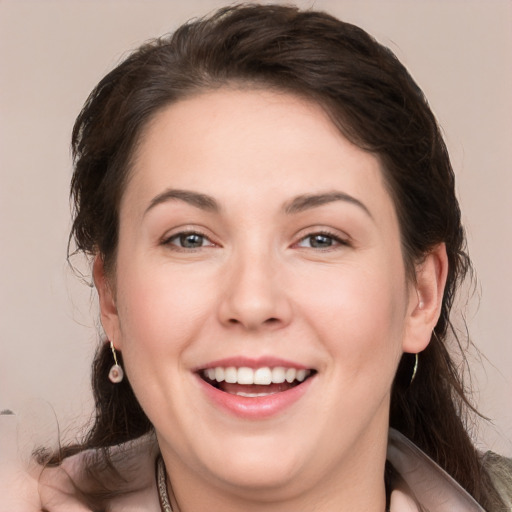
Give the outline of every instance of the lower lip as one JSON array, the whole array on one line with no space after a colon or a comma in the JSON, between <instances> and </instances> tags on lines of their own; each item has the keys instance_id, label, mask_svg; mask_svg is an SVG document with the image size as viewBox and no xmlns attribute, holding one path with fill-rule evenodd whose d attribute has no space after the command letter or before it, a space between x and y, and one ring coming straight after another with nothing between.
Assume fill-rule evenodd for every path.
<instances>
[{"instance_id":1,"label":"lower lip","mask_svg":"<svg viewBox=\"0 0 512 512\"><path fill-rule=\"evenodd\" d=\"M197 375L201 387L209 399L217 406L236 416L247 419L264 419L277 415L290 407L302 397L310 387L314 377L310 377L300 384L285 391L258 397L245 397L225 392L220 390L209 384Z\"/></svg>"}]
</instances>

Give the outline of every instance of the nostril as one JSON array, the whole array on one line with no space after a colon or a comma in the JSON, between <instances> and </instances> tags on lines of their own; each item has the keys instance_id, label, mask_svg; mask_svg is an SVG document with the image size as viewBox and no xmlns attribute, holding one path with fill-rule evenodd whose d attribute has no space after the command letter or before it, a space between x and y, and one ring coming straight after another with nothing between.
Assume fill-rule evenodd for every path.
<instances>
[{"instance_id":1,"label":"nostril","mask_svg":"<svg viewBox=\"0 0 512 512\"><path fill-rule=\"evenodd\" d=\"M277 318L274 317L270 318L269 318L264 321L263 324L270 325L278 324L281 321ZM231 318L228 320L229 324L235 325L243 323L241 321L236 319L237 318Z\"/></svg>"}]
</instances>

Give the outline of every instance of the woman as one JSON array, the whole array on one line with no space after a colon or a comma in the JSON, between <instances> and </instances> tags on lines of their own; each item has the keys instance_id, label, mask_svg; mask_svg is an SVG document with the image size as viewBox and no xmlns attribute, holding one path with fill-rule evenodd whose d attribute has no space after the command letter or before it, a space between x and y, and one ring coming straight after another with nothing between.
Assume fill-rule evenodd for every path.
<instances>
[{"instance_id":1,"label":"woman","mask_svg":"<svg viewBox=\"0 0 512 512\"><path fill-rule=\"evenodd\" d=\"M324 14L280 6L242 6L224 9L210 17L181 27L173 36L144 45L102 80L86 102L73 131L75 216L72 234L79 250L91 255L106 339L94 363L97 420L85 442L50 458L40 480L41 501L46 510L69 510L71 501L80 510L112 509L193 511L210 510L352 510L506 510L510 505L510 470L504 460L478 454L465 429L466 412L471 408L445 342L455 335L448 319L456 288L470 268L449 159L435 119L418 87L392 53L359 29Z\"/></svg>"}]
</instances>

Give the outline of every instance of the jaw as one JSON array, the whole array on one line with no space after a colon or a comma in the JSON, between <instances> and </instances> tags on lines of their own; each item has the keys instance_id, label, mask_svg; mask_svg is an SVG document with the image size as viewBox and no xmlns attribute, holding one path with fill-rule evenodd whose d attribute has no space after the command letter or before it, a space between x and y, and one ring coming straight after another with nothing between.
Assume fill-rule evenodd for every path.
<instances>
[{"instance_id":1,"label":"jaw","mask_svg":"<svg viewBox=\"0 0 512 512\"><path fill-rule=\"evenodd\" d=\"M285 501L296 506L284 510L314 509L328 497L338 496L342 501L327 506L328 510L359 510L361 505L367 506L354 500L367 492L366 486L380 491L379 483L383 485L382 475L385 468L379 457L362 449L359 441L345 443L346 439L337 446L336 435L324 437L324 442L317 436L315 417L284 415L281 421L268 423L260 422L260 429L243 428L236 430L209 432L205 435L200 457L200 471L192 469L194 479L201 472L207 481L202 480L197 489L213 488L208 494L210 501L217 492L240 499L240 506L232 510L260 511L272 503L276 504ZM312 436L321 441L317 444L304 443L304 435L312 427ZM176 475L184 476L183 468L176 467ZM368 477L373 476L378 473L378 479L369 483ZM371 471L361 473L361 468L371 468ZM205 505L196 509L201 510L209 508ZM318 451L325 453L319 458ZM344 432L341 424L338 430ZM344 464L338 464L341 457ZM216 438L212 444L212 434ZM255 425L252 419L249 424ZM372 504L371 509L377 509Z\"/></svg>"}]
</instances>

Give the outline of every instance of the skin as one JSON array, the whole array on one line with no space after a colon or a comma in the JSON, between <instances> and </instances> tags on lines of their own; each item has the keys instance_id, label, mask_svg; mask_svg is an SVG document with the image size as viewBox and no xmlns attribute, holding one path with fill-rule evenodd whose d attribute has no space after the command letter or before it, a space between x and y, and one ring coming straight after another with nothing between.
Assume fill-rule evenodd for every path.
<instances>
[{"instance_id":1,"label":"skin","mask_svg":"<svg viewBox=\"0 0 512 512\"><path fill-rule=\"evenodd\" d=\"M201 510L336 511L383 511L385 503L384 472L391 384L402 353L424 350L439 315L447 268L444 246L436 247L417 267L414 281L406 277L397 217L377 158L353 145L340 134L319 106L290 95L262 90L238 90L225 88L180 101L159 112L145 129L121 203L119 243L115 275L106 276L100 256L95 259L94 272L106 334L124 354L125 371L144 410L154 425L175 496L174 507L184 512ZM251 357L274 356L297 362L317 372L300 399L278 413L262 419L239 418L210 402L194 371L212 361L233 356ZM205 194L217 202L218 212L179 198L160 197L170 189ZM305 195L335 192L348 196L289 212L292 202ZM180 246L179 233L199 232L201 247L190 249ZM320 232L324 245L314 246Z\"/></svg>"}]
</instances>

